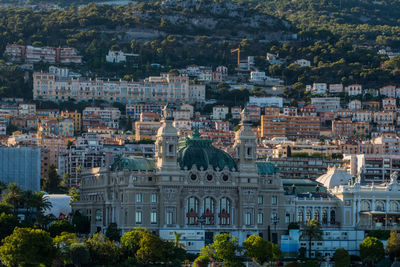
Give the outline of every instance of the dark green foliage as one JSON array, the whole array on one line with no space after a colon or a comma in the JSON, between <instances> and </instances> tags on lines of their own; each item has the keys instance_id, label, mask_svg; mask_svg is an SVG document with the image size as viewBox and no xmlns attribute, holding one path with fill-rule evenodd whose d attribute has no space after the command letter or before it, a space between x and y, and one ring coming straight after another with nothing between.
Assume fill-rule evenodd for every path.
<instances>
[{"instance_id":1,"label":"dark green foliage","mask_svg":"<svg viewBox=\"0 0 400 267\"><path fill-rule=\"evenodd\" d=\"M90 222L88 217L84 215L83 215L78 211L76 211L73 216L72 220L72 224L76 229L77 232L81 234L88 234L90 231Z\"/></svg>"},{"instance_id":2,"label":"dark green foliage","mask_svg":"<svg viewBox=\"0 0 400 267\"><path fill-rule=\"evenodd\" d=\"M18 220L16 216L14 214L2 212L1 214L0 212L0 241L7 236L11 234L16 226L18 226Z\"/></svg>"},{"instance_id":3,"label":"dark green foliage","mask_svg":"<svg viewBox=\"0 0 400 267\"><path fill-rule=\"evenodd\" d=\"M390 236L390 230L373 230L368 233L368 236L373 237L375 237L379 239L380 240L387 240Z\"/></svg>"},{"instance_id":4,"label":"dark green foliage","mask_svg":"<svg viewBox=\"0 0 400 267\"><path fill-rule=\"evenodd\" d=\"M66 220L56 220L58 221L54 221L48 228L48 231L52 237L58 236L59 235L64 232L73 233L75 232L75 228L71 223Z\"/></svg>"},{"instance_id":5,"label":"dark green foliage","mask_svg":"<svg viewBox=\"0 0 400 267\"><path fill-rule=\"evenodd\" d=\"M300 225L296 222L290 222L288 226L288 230L295 229L300 229Z\"/></svg>"},{"instance_id":6,"label":"dark green foliage","mask_svg":"<svg viewBox=\"0 0 400 267\"><path fill-rule=\"evenodd\" d=\"M90 258L90 254L88 248L82 243L73 243L72 245L71 243L69 250L71 262L77 266L82 266L80 265L89 263Z\"/></svg>"},{"instance_id":7,"label":"dark green foliage","mask_svg":"<svg viewBox=\"0 0 400 267\"><path fill-rule=\"evenodd\" d=\"M8 266L16 266L19 264L22 266L40 266L41 263L49 267L56 256L57 252L52 239L48 233L40 229L20 228L17 227L12 234L4 239L1 247L0 248L0 256L2 263Z\"/></svg>"},{"instance_id":8,"label":"dark green foliage","mask_svg":"<svg viewBox=\"0 0 400 267\"><path fill-rule=\"evenodd\" d=\"M51 165L48 170L43 180L42 190L47 192L51 194L61 193L65 193L67 191L65 186L63 186L62 181L59 175L58 175L56 167L53 165Z\"/></svg>"},{"instance_id":9,"label":"dark green foliage","mask_svg":"<svg viewBox=\"0 0 400 267\"><path fill-rule=\"evenodd\" d=\"M114 241L110 240L101 233L97 233L87 240L85 244L89 250L90 254L90 262L95 265L116 266L114 265L118 264L121 258L121 251Z\"/></svg>"},{"instance_id":10,"label":"dark green foliage","mask_svg":"<svg viewBox=\"0 0 400 267\"><path fill-rule=\"evenodd\" d=\"M380 240L375 237L373 237L367 236L360 245L360 256L363 261L368 262L376 263L384 258L385 254L383 244Z\"/></svg>"},{"instance_id":11,"label":"dark green foliage","mask_svg":"<svg viewBox=\"0 0 400 267\"><path fill-rule=\"evenodd\" d=\"M121 229L119 229L116 223L110 223L108 227L107 228L106 233L106 237L108 238L112 241L118 241L119 243L121 236Z\"/></svg>"},{"instance_id":12,"label":"dark green foliage","mask_svg":"<svg viewBox=\"0 0 400 267\"><path fill-rule=\"evenodd\" d=\"M335 263L335 267L346 267L350 266L351 261L350 260L350 256L348 252L344 248L340 248L336 250L334 254L333 259Z\"/></svg>"}]
</instances>

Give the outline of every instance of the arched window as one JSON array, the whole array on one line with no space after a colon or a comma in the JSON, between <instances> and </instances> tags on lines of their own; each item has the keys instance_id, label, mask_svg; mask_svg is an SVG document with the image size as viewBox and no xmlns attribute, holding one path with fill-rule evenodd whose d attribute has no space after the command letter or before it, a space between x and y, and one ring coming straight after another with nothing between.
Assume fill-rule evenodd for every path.
<instances>
[{"instance_id":1,"label":"arched window","mask_svg":"<svg viewBox=\"0 0 400 267\"><path fill-rule=\"evenodd\" d=\"M311 219L311 212L312 211L308 210L306 212L306 221L310 221Z\"/></svg>"},{"instance_id":2,"label":"arched window","mask_svg":"<svg viewBox=\"0 0 400 267\"><path fill-rule=\"evenodd\" d=\"M208 225L214 225L215 206L215 200L210 197L206 197L203 202L204 202L204 211L203 216L205 219L205 224Z\"/></svg>"},{"instance_id":3,"label":"arched window","mask_svg":"<svg viewBox=\"0 0 400 267\"><path fill-rule=\"evenodd\" d=\"M336 216L336 214L334 210L331 210L330 215L330 222L331 224L335 224L336 222L335 214Z\"/></svg>"},{"instance_id":4,"label":"arched window","mask_svg":"<svg viewBox=\"0 0 400 267\"><path fill-rule=\"evenodd\" d=\"M298 222L302 223L304 220L304 215L302 210L299 210L298 213Z\"/></svg>"},{"instance_id":5,"label":"arched window","mask_svg":"<svg viewBox=\"0 0 400 267\"><path fill-rule=\"evenodd\" d=\"M361 211L369 211L371 210L369 201L367 201L363 200L362 202L361 200Z\"/></svg>"},{"instance_id":6,"label":"arched window","mask_svg":"<svg viewBox=\"0 0 400 267\"><path fill-rule=\"evenodd\" d=\"M98 209L95 211L95 218L96 222L102 221L102 210Z\"/></svg>"},{"instance_id":7,"label":"arched window","mask_svg":"<svg viewBox=\"0 0 400 267\"><path fill-rule=\"evenodd\" d=\"M231 207L231 203L229 199L224 197L225 198L221 198L219 202L219 215L218 215L220 222L221 225L229 225L230 223Z\"/></svg>"},{"instance_id":8,"label":"arched window","mask_svg":"<svg viewBox=\"0 0 400 267\"><path fill-rule=\"evenodd\" d=\"M187 201L187 211L186 215L187 219L187 224L191 225L195 225L197 224L197 220L199 208L199 200L195 197L189 197Z\"/></svg>"},{"instance_id":9,"label":"arched window","mask_svg":"<svg viewBox=\"0 0 400 267\"><path fill-rule=\"evenodd\" d=\"M375 211L383 211L385 210L385 206L383 202L381 201L376 201L375 204Z\"/></svg>"},{"instance_id":10,"label":"arched window","mask_svg":"<svg viewBox=\"0 0 400 267\"><path fill-rule=\"evenodd\" d=\"M322 212L322 224L327 224L328 223L328 219L327 212L328 211L324 210Z\"/></svg>"},{"instance_id":11,"label":"arched window","mask_svg":"<svg viewBox=\"0 0 400 267\"><path fill-rule=\"evenodd\" d=\"M319 211L317 210L314 211L314 215L313 219L319 221L320 220L319 217Z\"/></svg>"},{"instance_id":12,"label":"arched window","mask_svg":"<svg viewBox=\"0 0 400 267\"><path fill-rule=\"evenodd\" d=\"M399 209L398 210L398 205L397 201L390 201L390 211L398 211Z\"/></svg>"}]
</instances>

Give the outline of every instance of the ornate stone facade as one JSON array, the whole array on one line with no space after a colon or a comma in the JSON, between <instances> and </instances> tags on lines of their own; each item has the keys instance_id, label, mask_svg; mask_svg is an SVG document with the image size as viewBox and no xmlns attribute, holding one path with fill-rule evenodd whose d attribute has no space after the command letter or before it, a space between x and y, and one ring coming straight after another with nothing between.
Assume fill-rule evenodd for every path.
<instances>
[{"instance_id":1,"label":"ornate stone facade","mask_svg":"<svg viewBox=\"0 0 400 267\"><path fill-rule=\"evenodd\" d=\"M241 242L250 234L260 234L267 239L269 234L272 241L277 241L281 233L286 230L289 222L295 220L293 207L289 199L285 197L281 179L277 168L268 162L256 162L255 152L256 148L256 138L246 119L247 113L243 111L241 126L235 137L235 155L234 159L226 153L212 146L210 140L202 139L196 130L191 138L187 138L184 143L179 142L178 136L168 112L165 113L163 123L157 134L155 160L138 157L119 157L109 168L97 168L82 173L81 196L79 201L73 203L73 208L90 217L91 232L104 231L111 222L116 222L123 232L140 226L159 233L166 230L183 231L193 230L204 234L203 244L211 242L214 235L223 232L229 232L237 236ZM190 250L191 243L187 242L186 247Z\"/></svg>"}]
</instances>

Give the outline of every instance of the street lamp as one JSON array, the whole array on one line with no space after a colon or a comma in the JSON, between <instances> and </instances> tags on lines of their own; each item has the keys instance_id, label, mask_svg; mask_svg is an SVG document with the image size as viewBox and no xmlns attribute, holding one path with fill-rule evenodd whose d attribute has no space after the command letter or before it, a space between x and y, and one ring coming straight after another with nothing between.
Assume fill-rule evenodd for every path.
<instances>
[{"instance_id":1,"label":"street lamp","mask_svg":"<svg viewBox=\"0 0 400 267\"><path fill-rule=\"evenodd\" d=\"M274 216L271 217L271 224L275 225L274 226L274 231L275 231L274 235L275 233L275 238L273 238L273 243L275 243L276 245L277 241L277 234L276 229L278 222L279 224L279 219L275 213Z\"/></svg>"},{"instance_id":2,"label":"street lamp","mask_svg":"<svg viewBox=\"0 0 400 267\"><path fill-rule=\"evenodd\" d=\"M203 215L199 217L197 217L197 222L200 223L201 227L202 230L203 228L203 224L205 223L206 219Z\"/></svg>"}]
</instances>

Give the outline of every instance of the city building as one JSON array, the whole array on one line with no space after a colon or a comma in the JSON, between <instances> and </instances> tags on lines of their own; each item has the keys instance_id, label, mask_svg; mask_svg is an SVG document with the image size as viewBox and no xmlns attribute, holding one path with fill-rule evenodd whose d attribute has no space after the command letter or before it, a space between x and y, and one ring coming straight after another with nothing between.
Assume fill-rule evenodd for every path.
<instances>
[{"instance_id":1,"label":"city building","mask_svg":"<svg viewBox=\"0 0 400 267\"><path fill-rule=\"evenodd\" d=\"M40 183L41 161L41 152L40 148L28 147L0 147L0 181L8 184L16 182L21 188L25 190L40 191Z\"/></svg>"},{"instance_id":2,"label":"city building","mask_svg":"<svg viewBox=\"0 0 400 267\"><path fill-rule=\"evenodd\" d=\"M311 66L311 62L309 60L303 59L299 59L294 62L294 63L302 67L309 67Z\"/></svg>"},{"instance_id":3,"label":"city building","mask_svg":"<svg viewBox=\"0 0 400 267\"><path fill-rule=\"evenodd\" d=\"M139 54L130 53L126 53L122 51L115 51L109 50L108 54L106 56L106 62L113 63L133 62L135 61L135 59L139 57Z\"/></svg>"},{"instance_id":4,"label":"city building","mask_svg":"<svg viewBox=\"0 0 400 267\"><path fill-rule=\"evenodd\" d=\"M82 63L82 56L79 55L77 50L74 48L37 47L12 44L7 44L5 52L5 56L11 61L33 63L39 62L54 63L58 63L65 64L74 63L78 64Z\"/></svg>"},{"instance_id":5,"label":"city building","mask_svg":"<svg viewBox=\"0 0 400 267\"><path fill-rule=\"evenodd\" d=\"M225 106L213 106L213 110L212 117L213 120L225 120L227 115L228 115L229 111L229 107Z\"/></svg>"},{"instance_id":6,"label":"city building","mask_svg":"<svg viewBox=\"0 0 400 267\"><path fill-rule=\"evenodd\" d=\"M119 129L119 121L121 116L121 112L118 108L110 107L103 108L97 107L87 107L83 110L82 115L83 119L82 120L82 127L85 132L92 127L105 126L114 129Z\"/></svg>"},{"instance_id":7,"label":"city building","mask_svg":"<svg viewBox=\"0 0 400 267\"><path fill-rule=\"evenodd\" d=\"M340 98L338 97L322 97L318 98L311 98L311 105L315 106L317 112L335 112L339 110L340 108Z\"/></svg>"},{"instance_id":8,"label":"city building","mask_svg":"<svg viewBox=\"0 0 400 267\"><path fill-rule=\"evenodd\" d=\"M379 89L380 95L386 97L392 98L396 98L396 87L392 85L387 85L389 86L385 86Z\"/></svg>"},{"instance_id":9,"label":"city building","mask_svg":"<svg viewBox=\"0 0 400 267\"><path fill-rule=\"evenodd\" d=\"M329 93L334 94L338 93L342 93L343 91L343 84L329 84Z\"/></svg>"},{"instance_id":10,"label":"city building","mask_svg":"<svg viewBox=\"0 0 400 267\"><path fill-rule=\"evenodd\" d=\"M53 73L34 72L33 77L33 96L34 100L38 100L58 102L63 102L73 99L77 101L87 101L102 100L110 103L117 102L125 104L137 104L141 103L163 105L171 103L172 104L203 104L205 101L205 85L189 83L189 77L185 76L177 76L169 74L163 74L157 77L149 77L140 82L125 81L121 80L115 81L95 79L93 80L86 77L61 77Z\"/></svg>"},{"instance_id":11,"label":"city building","mask_svg":"<svg viewBox=\"0 0 400 267\"><path fill-rule=\"evenodd\" d=\"M82 118L81 113L80 113L75 110L74 112L66 110L61 112L61 117L65 118L69 118L73 120L74 124L74 132L77 133L81 132L82 130Z\"/></svg>"},{"instance_id":12,"label":"city building","mask_svg":"<svg viewBox=\"0 0 400 267\"><path fill-rule=\"evenodd\" d=\"M358 84L351 84L353 85L346 86L344 91L350 96L354 96L361 95L363 94L362 85Z\"/></svg>"},{"instance_id":13,"label":"city building","mask_svg":"<svg viewBox=\"0 0 400 267\"><path fill-rule=\"evenodd\" d=\"M325 83L313 83L313 85L307 85L305 89L313 94L317 94L322 95L327 93L327 91L328 85Z\"/></svg>"},{"instance_id":14,"label":"city building","mask_svg":"<svg viewBox=\"0 0 400 267\"><path fill-rule=\"evenodd\" d=\"M273 106L277 106L281 108L283 107L283 98L281 97L260 97L250 96L249 99L248 105L255 105L260 107Z\"/></svg>"},{"instance_id":15,"label":"city building","mask_svg":"<svg viewBox=\"0 0 400 267\"><path fill-rule=\"evenodd\" d=\"M287 221L278 219L286 217L286 209L292 209L289 203L283 199L283 188L277 168L267 162L255 162L256 138L244 115L240 130L235 134L234 158L211 145L211 140L201 138L198 132L194 132L192 136L186 139L184 145L179 149L177 130L172 125L171 115L167 113L157 134L156 149L156 157L154 161L140 157L122 157L115 160L110 167L95 169L82 174L82 183L80 189L80 200L73 203L73 209L90 217L91 232L104 231L111 222L116 222L123 232L129 231L135 227L144 227L165 237L171 238L171 231L181 232L191 236L190 241L184 241L186 249L191 252L196 252L205 244L212 243L213 236L223 231L238 237L240 244L251 234L267 236L271 218L276 222L272 234L272 241L277 243L281 233L287 230Z\"/></svg>"},{"instance_id":16,"label":"city building","mask_svg":"<svg viewBox=\"0 0 400 267\"><path fill-rule=\"evenodd\" d=\"M320 134L320 118L316 116L286 116L282 114L278 113L270 115L265 112L266 115L261 115L261 137L265 138L282 137L286 137L291 140L311 138L312 139L319 138Z\"/></svg>"},{"instance_id":17,"label":"city building","mask_svg":"<svg viewBox=\"0 0 400 267\"><path fill-rule=\"evenodd\" d=\"M163 105L140 104L127 104L126 107L126 114L133 120L139 120L140 118L140 114L144 112L151 112L161 114L161 113L163 106Z\"/></svg>"}]
</instances>

